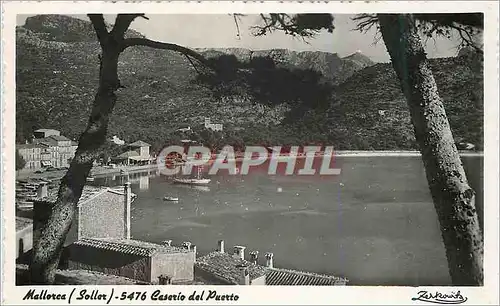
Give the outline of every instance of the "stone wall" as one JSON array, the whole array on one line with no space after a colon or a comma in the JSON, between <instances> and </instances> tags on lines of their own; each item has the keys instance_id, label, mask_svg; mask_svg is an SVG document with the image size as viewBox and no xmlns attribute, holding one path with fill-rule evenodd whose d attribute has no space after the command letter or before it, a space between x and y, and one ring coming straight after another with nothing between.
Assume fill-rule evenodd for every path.
<instances>
[{"instance_id":1,"label":"stone wall","mask_svg":"<svg viewBox=\"0 0 500 306\"><path fill-rule=\"evenodd\" d=\"M24 228L23 229L16 232L16 259L20 258L21 257L30 250L32 249L33 241L33 225L29 225Z\"/></svg>"},{"instance_id":2,"label":"stone wall","mask_svg":"<svg viewBox=\"0 0 500 306\"><path fill-rule=\"evenodd\" d=\"M124 212L125 208L123 195L116 194L106 191L89 200L88 200L79 207L79 239L86 238L125 238L125 223Z\"/></svg>"},{"instance_id":3,"label":"stone wall","mask_svg":"<svg viewBox=\"0 0 500 306\"><path fill-rule=\"evenodd\" d=\"M190 281L194 280L194 270L195 254L194 252L176 253L160 253L155 254L152 258L151 269L151 281L157 284L158 280L158 276L162 275L166 275L172 278L173 283L177 282Z\"/></svg>"},{"instance_id":4,"label":"stone wall","mask_svg":"<svg viewBox=\"0 0 500 306\"><path fill-rule=\"evenodd\" d=\"M90 247L80 246L74 244L69 247L70 257L68 264L68 269L77 270L95 271L107 274L121 276L141 281L147 282L151 282L151 258L147 257L128 254L108 250L104 250Z\"/></svg>"},{"instance_id":5,"label":"stone wall","mask_svg":"<svg viewBox=\"0 0 500 306\"><path fill-rule=\"evenodd\" d=\"M265 275L260 277L259 277L255 279L251 280L251 285L266 285L266 279Z\"/></svg>"}]
</instances>

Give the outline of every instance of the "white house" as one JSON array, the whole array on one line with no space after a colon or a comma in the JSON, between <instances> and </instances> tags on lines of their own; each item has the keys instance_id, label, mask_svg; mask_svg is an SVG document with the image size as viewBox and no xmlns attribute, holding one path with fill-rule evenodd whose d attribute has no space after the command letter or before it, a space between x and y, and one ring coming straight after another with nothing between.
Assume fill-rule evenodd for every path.
<instances>
[{"instance_id":1,"label":"white house","mask_svg":"<svg viewBox=\"0 0 500 306\"><path fill-rule=\"evenodd\" d=\"M211 129L213 131L222 131L223 129L223 125L221 124L215 124L211 123L211 121L209 117L205 117L205 128L207 129Z\"/></svg>"}]
</instances>

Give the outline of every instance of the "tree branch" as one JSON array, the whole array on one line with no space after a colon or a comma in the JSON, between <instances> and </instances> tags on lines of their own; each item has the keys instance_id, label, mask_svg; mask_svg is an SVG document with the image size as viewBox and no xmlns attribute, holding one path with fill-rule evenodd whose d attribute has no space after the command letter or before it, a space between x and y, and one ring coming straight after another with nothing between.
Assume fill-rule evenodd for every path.
<instances>
[{"instance_id":1,"label":"tree branch","mask_svg":"<svg viewBox=\"0 0 500 306\"><path fill-rule=\"evenodd\" d=\"M417 26L420 32L426 36L426 43L429 38L433 38L437 36L442 36L451 39L452 37L450 29L457 32L461 41L459 47L471 47L478 53L482 54L483 50L478 46L474 40L474 35L482 31L484 25L482 13L464 13L454 14L446 13L444 14L413 14L414 18L419 22ZM355 30L365 33L375 26L377 27L377 33L379 32L378 25L379 21L377 15L373 14L360 14L351 19L357 23Z\"/></svg>"},{"instance_id":2,"label":"tree branch","mask_svg":"<svg viewBox=\"0 0 500 306\"><path fill-rule=\"evenodd\" d=\"M103 14L88 14L89 19L90 19L95 31L100 44L102 47L107 39L107 38L109 34L107 30L105 22L103 16Z\"/></svg>"},{"instance_id":3,"label":"tree branch","mask_svg":"<svg viewBox=\"0 0 500 306\"><path fill-rule=\"evenodd\" d=\"M466 47L470 47L474 49L478 54L483 54L484 52L481 47L478 46L475 42L473 37L472 36L473 30L465 28L464 28L460 26L451 25L450 28L455 29L458 33L461 39L461 44Z\"/></svg>"},{"instance_id":4,"label":"tree branch","mask_svg":"<svg viewBox=\"0 0 500 306\"><path fill-rule=\"evenodd\" d=\"M264 24L263 26L255 26L250 28L254 30L254 36L262 36L277 30L282 31L286 34L295 37L300 36L305 42L307 38L311 38L317 34L322 30L327 30L328 32L332 32L334 28L333 23L333 16L330 14L296 14L292 15L279 13L270 13L269 17L263 14L259 14Z\"/></svg>"},{"instance_id":5,"label":"tree branch","mask_svg":"<svg viewBox=\"0 0 500 306\"><path fill-rule=\"evenodd\" d=\"M138 17L142 17L148 19L146 18L144 13L139 13L141 14L120 14L116 17L115 24L111 32L110 33L115 39L119 40L123 38L125 33L128 29L131 23Z\"/></svg>"},{"instance_id":6,"label":"tree branch","mask_svg":"<svg viewBox=\"0 0 500 306\"><path fill-rule=\"evenodd\" d=\"M360 31L358 32L364 33L368 32L373 26L377 26L378 22L378 18L376 14L360 14L350 19L357 23L355 30Z\"/></svg>"},{"instance_id":7,"label":"tree branch","mask_svg":"<svg viewBox=\"0 0 500 306\"><path fill-rule=\"evenodd\" d=\"M177 52L195 59L201 63L208 68L215 69L211 63L201 54L193 50L176 44L160 42L144 38L128 38L123 41L123 50L129 47L134 46L145 46L157 49L169 50Z\"/></svg>"}]
</instances>

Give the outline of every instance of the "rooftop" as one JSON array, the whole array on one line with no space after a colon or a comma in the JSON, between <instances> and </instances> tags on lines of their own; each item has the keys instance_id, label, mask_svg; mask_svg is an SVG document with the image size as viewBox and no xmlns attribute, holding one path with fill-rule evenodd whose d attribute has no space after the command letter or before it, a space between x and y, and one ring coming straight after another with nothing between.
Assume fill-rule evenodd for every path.
<instances>
[{"instance_id":1,"label":"rooftop","mask_svg":"<svg viewBox=\"0 0 500 306\"><path fill-rule=\"evenodd\" d=\"M64 136L60 135L52 135L46 138L50 138L57 141L70 141L70 139Z\"/></svg>"},{"instance_id":2,"label":"rooftop","mask_svg":"<svg viewBox=\"0 0 500 306\"><path fill-rule=\"evenodd\" d=\"M266 274L267 268L233 256L227 253L213 252L197 259L195 265L205 271L213 274L234 284L239 284L240 273L241 273L238 266L243 265L247 266L250 278L251 281Z\"/></svg>"},{"instance_id":3,"label":"rooftop","mask_svg":"<svg viewBox=\"0 0 500 306\"><path fill-rule=\"evenodd\" d=\"M318 274L307 272L292 270L269 268L266 274L266 285L290 285L313 286L324 286L343 285L348 281L345 279L340 277L325 275Z\"/></svg>"},{"instance_id":4,"label":"rooftop","mask_svg":"<svg viewBox=\"0 0 500 306\"><path fill-rule=\"evenodd\" d=\"M144 257L149 257L158 252L165 253L183 253L190 252L186 249L173 246L167 246L143 241L128 239L106 238L84 238L75 242L74 244L80 246L84 246L107 250Z\"/></svg>"},{"instance_id":5,"label":"rooftop","mask_svg":"<svg viewBox=\"0 0 500 306\"><path fill-rule=\"evenodd\" d=\"M57 146L57 140L50 138L52 137L47 137L45 138L41 138L35 139L33 140L34 144L41 144L47 146Z\"/></svg>"},{"instance_id":6,"label":"rooftop","mask_svg":"<svg viewBox=\"0 0 500 306\"><path fill-rule=\"evenodd\" d=\"M42 133L49 132L59 132L58 130L52 129L42 129L44 128L36 130L34 131L37 132L44 132Z\"/></svg>"},{"instance_id":7,"label":"rooftop","mask_svg":"<svg viewBox=\"0 0 500 306\"><path fill-rule=\"evenodd\" d=\"M139 153L135 151L128 151L126 152L125 152L119 155L118 158L128 158L130 157L139 156Z\"/></svg>"},{"instance_id":8,"label":"rooftop","mask_svg":"<svg viewBox=\"0 0 500 306\"><path fill-rule=\"evenodd\" d=\"M19 149L25 149L34 148L41 147L36 144L16 144L16 148Z\"/></svg>"},{"instance_id":9,"label":"rooftop","mask_svg":"<svg viewBox=\"0 0 500 306\"><path fill-rule=\"evenodd\" d=\"M129 146L134 147L150 147L151 145L143 141L137 141L135 142L134 142L130 144L129 145Z\"/></svg>"},{"instance_id":10,"label":"rooftop","mask_svg":"<svg viewBox=\"0 0 500 306\"><path fill-rule=\"evenodd\" d=\"M227 253L213 252L205 256L197 258L195 265L199 268L233 284L239 284L240 271L238 266L243 265L247 266L250 277L250 281L265 275L265 281L266 285L291 285L314 286L323 286L344 285L348 282L345 278L329 275L325 275L308 272L275 268L271 268L256 264L231 255Z\"/></svg>"}]
</instances>

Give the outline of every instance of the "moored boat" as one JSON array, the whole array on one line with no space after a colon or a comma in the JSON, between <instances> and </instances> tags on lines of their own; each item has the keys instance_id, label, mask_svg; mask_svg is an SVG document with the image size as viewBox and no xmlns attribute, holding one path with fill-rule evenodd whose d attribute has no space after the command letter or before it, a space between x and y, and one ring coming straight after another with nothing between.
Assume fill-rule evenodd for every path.
<instances>
[{"instance_id":1,"label":"moored boat","mask_svg":"<svg viewBox=\"0 0 500 306\"><path fill-rule=\"evenodd\" d=\"M202 185L209 184L211 181L211 179L207 179L189 178L174 178L173 181L174 183L181 184L198 185Z\"/></svg>"},{"instance_id":2,"label":"moored boat","mask_svg":"<svg viewBox=\"0 0 500 306\"><path fill-rule=\"evenodd\" d=\"M168 201L175 202L179 200L179 198L178 197L166 196L162 199L165 201Z\"/></svg>"},{"instance_id":3,"label":"moored boat","mask_svg":"<svg viewBox=\"0 0 500 306\"><path fill-rule=\"evenodd\" d=\"M202 178L202 169L201 167L197 167L197 176L194 178L173 178L173 183L179 184L196 185L205 185L210 183L211 179L206 178Z\"/></svg>"},{"instance_id":4,"label":"moored boat","mask_svg":"<svg viewBox=\"0 0 500 306\"><path fill-rule=\"evenodd\" d=\"M26 210L33 209L34 203L33 201L19 201L17 204L17 208L22 210Z\"/></svg>"}]
</instances>

